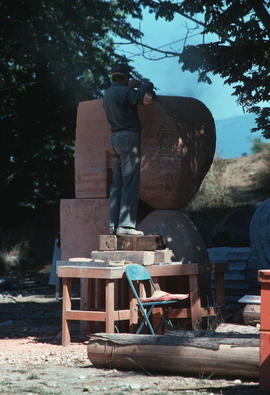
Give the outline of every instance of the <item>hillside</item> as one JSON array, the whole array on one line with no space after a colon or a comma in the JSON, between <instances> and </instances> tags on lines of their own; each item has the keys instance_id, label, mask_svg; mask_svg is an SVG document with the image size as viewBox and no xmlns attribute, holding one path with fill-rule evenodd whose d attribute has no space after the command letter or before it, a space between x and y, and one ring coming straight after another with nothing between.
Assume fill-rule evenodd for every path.
<instances>
[{"instance_id":1,"label":"hillside","mask_svg":"<svg viewBox=\"0 0 270 395\"><path fill-rule=\"evenodd\" d=\"M270 147L267 146L261 153L232 159L224 159L217 157L214 161L198 192L186 210L188 214L198 229L208 246L212 246L213 241L211 236L215 230L216 226L229 214L237 211L243 214L236 220L245 222L247 228L251 217L259 203L270 197ZM248 234L248 228L244 231Z\"/></svg>"},{"instance_id":2,"label":"hillside","mask_svg":"<svg viewBox=\"0 0 270 395\"><path fill-rule=\"evenodd\" d=\"M234 190L242 204L257 204L269 196L270 188L268 181L270 181L270 150L266 150L261 153L242 157L234 159L230 159L224 160L224 167L221 176L221 182L227 190L228 189Z\"/></svg>"}]
</instances>

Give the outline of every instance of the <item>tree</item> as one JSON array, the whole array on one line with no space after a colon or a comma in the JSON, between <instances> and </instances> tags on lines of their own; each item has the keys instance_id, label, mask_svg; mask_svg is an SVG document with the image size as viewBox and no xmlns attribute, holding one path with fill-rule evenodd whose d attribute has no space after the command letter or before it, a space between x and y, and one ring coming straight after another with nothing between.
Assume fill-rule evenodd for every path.
<instances>
[{"instance_id":1,"label":"tree","mask_svg":"<svg viewBox=\"0 0 270 395\"><path fill-rule=\"evenodd\" d=\"M73 166L73 153L77 102L98 97L109 83L109 70L111 63L122 58L114 52L113 37L118 36L132 39L140 37L140 32L134 29L126 22L124 12L129 12L135 17L140 15L140 8L128 9L126 5L120 7L117 1L95 0L19 0L0 0L1 11L0 16L0 53L1 57L0 84L1 102L0 119L1 135L0 156L1 206L21 205L28 207L39 207L45 204L54 203L62 197L73 196L74 185Z\"/></svg>"},{"instance_id":2,"label":"tree","mask_svg":"<svg viewBox=\"0 0 270 395\"><path fill-rule=\"evenodd\" d=\"M270 109L269 105L270 93L270 47L269 43L270 31L270 17L269 13L270 5L270 0L217 0L213 1L203 0L184 0L180 1L172 0L144 0L140 2L142 6L148 7L151 12L156 14L156 19L161 18L171 21L177 13L194 22L196 27L201 29L202 43L198 45L186 45L182 51L165 50L152 48L135 39L131 41L150 49L155 50L164 57L177 56L183 70L200 73L197 81L211 83L208 73L218 74L225 79L225 83L232 85L239 102L246 111L257 114L256 121L257 125L252 131L262 131L264 138L270 138ZM210 32L215 35L207 36ZM187 30L187 40L189 32ZM205 42L210 38L210 42Z\"/></svg>"},{"instance_id":3,"label":"tree","mask_svg":"<svg viewBox=\"0 0 270 395\"><path fill-rule=\"evenodd\" d=\"M253 154L259 153L265 150L265 148L269 147L269 144L263 141L259 138L254 138L252 142L251 151L252 155Z\"/></svg>"}]
</instances>

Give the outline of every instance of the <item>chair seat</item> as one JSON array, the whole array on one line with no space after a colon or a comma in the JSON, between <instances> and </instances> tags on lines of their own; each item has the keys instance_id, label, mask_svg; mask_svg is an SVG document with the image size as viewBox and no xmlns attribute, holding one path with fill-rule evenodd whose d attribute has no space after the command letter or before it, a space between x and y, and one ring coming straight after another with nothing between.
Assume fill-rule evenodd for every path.
<instances>
[{"instance_id":1,"label":"chair seat","mask_svg":"<svg viewBox=\"0 0 270 395\"><path fill-rule=\"evenodd\" d=\"M140 298L140 299L142 303L151 302L159 302L170 301L174 300L174 301L187 299L189 296L189 294L173 294L165 292L160 290L156 290L151 297L144 298Z\"/></svg>"}]
</instances>

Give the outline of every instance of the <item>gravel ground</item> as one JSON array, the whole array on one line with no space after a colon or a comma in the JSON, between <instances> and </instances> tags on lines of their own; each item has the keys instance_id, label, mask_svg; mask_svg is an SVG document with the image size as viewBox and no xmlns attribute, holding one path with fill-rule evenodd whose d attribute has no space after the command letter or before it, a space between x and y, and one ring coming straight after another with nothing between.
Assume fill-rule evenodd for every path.
<instances>
[{"instance_id":1,"label":"gravel ground","mask_svg":"<svg viewBox=\"0 0 270 395\"><path fill-rule=\"evenodd\" d=\"M72 327L72 345L65 347L61 347L61 303L56 302L52 290L47 287L38 287L34 282L24 283L22 288L18 287L14 290L0 293L0 394L80 394L84 393L107 394L124 394L128 392L132 394L146 393L151 394L212 394L227 395L231 394L246 395L266 394L260 391L258 381L250 381L238 379L227 380L208 376L191 377L176 375L168 375L146 372L122 371L107 369L96 369L87 358L87 339L81 337L78 323ZM250 328L245 328L246 332Z\"/></svg>"}]
</instances>

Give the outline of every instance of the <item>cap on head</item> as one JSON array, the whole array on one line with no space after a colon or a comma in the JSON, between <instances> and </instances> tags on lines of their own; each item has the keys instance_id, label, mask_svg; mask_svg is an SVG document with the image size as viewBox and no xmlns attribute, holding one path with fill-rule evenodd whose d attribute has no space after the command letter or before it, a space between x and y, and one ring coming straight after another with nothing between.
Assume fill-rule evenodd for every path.
<instances>
[{"instance_id":1,"label":"cap on head","mask_svg":"<svg viewBox=\"0 0 270 395\"><path fill-rule=\"evenodd\" d=\"M119 74L124 75L128 77L130 76L131 69L129 65L127 64L122 63L118 63L113 65L112 66L111 70L112 74Z\"/></svg>"}]
</instances>

